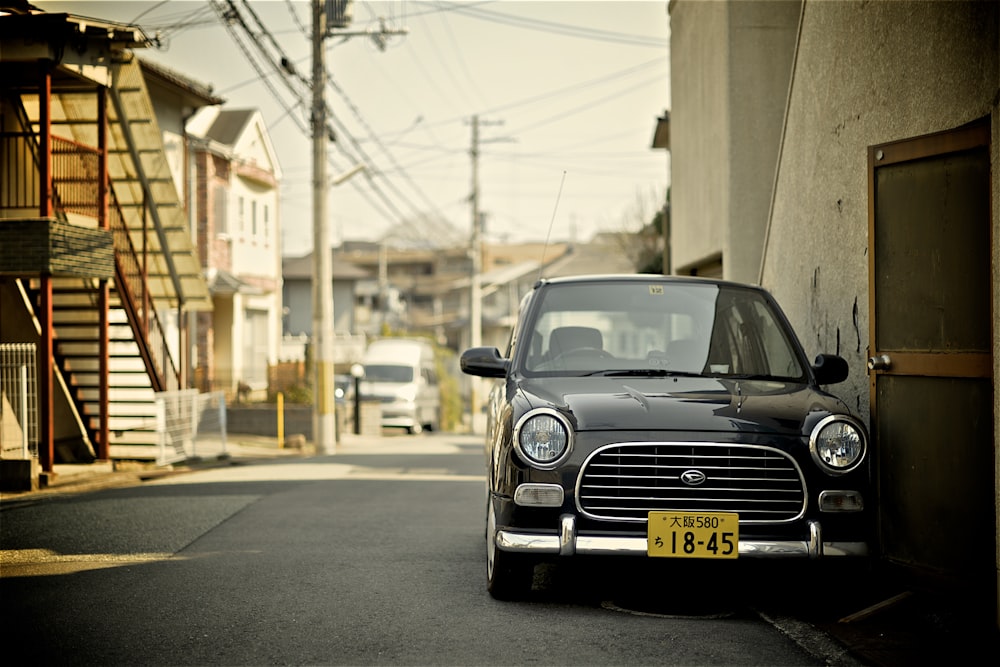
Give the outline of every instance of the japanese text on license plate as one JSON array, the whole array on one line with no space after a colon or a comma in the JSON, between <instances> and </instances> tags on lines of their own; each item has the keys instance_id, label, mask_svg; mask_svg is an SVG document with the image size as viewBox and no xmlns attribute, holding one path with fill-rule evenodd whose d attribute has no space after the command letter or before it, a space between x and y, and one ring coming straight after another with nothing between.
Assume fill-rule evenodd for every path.
<instances>
[{"instance_id":1,"label":"japanese text on license plate","mask_svg":"<svg viewBox=\"0 0 1000 667\"><path fill-rule=\"evenodd\" d=\"M650 512L648 516L647 554L652 557L713 559L733 559L738 557L739 526L737 513L675 512Z\"/></svg>"}]
</instances>

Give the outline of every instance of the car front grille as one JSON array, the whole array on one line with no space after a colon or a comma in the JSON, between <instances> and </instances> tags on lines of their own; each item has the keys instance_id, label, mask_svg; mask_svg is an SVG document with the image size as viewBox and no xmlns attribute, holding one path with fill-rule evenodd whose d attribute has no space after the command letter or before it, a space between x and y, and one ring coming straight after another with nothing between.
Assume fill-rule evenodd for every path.
<instances>
[{"instance_id":1,"label":"car front grille","mask_svg":"<svg viewBox=\"0 0 1000 667\"><path fill-rule=\"evenodd\" d=\"M646 521L649 511L737 512L741 523L779 523L793 521L804 513L806 500L805 485L801 472L793 459L780 450L765 446L715 443L621 443L603 447L592 454L585 463L577 482L577 502L580 510L591 518L624 521ZM704 474L705 480L697 485L686 484L681 478L684 472Z\"/></svg>"}]
</instances>

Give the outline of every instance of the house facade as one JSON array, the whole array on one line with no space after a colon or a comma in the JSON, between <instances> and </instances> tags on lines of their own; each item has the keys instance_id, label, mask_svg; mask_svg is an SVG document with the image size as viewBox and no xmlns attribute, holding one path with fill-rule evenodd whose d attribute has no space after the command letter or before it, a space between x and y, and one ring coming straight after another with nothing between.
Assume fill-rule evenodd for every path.
<instances>
[{"instance_id":1,"label":"house facade","mask_svg":"<svg viewBox=\"0 0 1000 667\"><path fill-rule=\"evenodd\" d=\"M197 318L193 333L195 356L193 365L194 385L205 391L221 390L228 396L265 397L267 388L268 368L277 362L280 348L282 300L281 230L279 208L281 170L266 127L259 110L205 108L186 123L194 169L193 217L203 269L212 294L213 309Z\"/></svg>"},{"instance_id":2,"label":"house facade","mask_svg":"<svg viewBox=\"0 0 1000 667\"><path fill-rule=\"evenodd\" d=\"M1000 55L1000 5L990 2L890 2L756 1L715 3L675 0L668 5L671 34L671 263L676 273L711 274L764 285L782 304L810 354L837 352L848 360L851 378L836 389L869 425L878 518L875 530L879 562L919 583L967 589L983 613L997 617L998 445L1000 431L1000 229L998 155Z\"/></svg>"},{"instance_id":3,"label":"house facade","mask_svg":"<svg viewBox=\"0 0 1000 667\"><path fill-rule=\"evenodd\" d=\"M283 314L282 319L283 349L280 361L302 361L306 360L314 326L313 290L314 256L310 253L299 257L288 257L283 259ZM358 283L371 279L370 274L363 269L338 257L333 250L332 262L334 338L334 362L337 373L348 373L351 364L359 362L364 351L366 337L356 324L357 314L360 308L357 304Z\"/></svg>"}]
</instances>

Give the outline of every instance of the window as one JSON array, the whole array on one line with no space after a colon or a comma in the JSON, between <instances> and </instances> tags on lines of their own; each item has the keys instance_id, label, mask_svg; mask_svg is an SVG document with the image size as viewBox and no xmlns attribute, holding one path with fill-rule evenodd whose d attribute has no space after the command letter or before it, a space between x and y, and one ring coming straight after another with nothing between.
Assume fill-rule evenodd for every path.
<instances>
[{"instance_id":1,"label":"window","mask_svg":"<svg viewBox=\"0 0 1000 667\"><path fill-rule=\"evenodd\" d=\"M268 351L268 315L267 311L247 309L244 314L243 367L242 380L255 387L267 387Z\"/></svg>"},{"instance_id":2,"label":"window","mask_svg":"<svg viewBox=\"0 0 1000 667\"><path fill-rule=\"evenodd\" d=\"M229 232L228 215L228 191L224 186L216 185L213 190L213 201L214 227L216 235L227 235Z\"/></svg>"}]
</instances>

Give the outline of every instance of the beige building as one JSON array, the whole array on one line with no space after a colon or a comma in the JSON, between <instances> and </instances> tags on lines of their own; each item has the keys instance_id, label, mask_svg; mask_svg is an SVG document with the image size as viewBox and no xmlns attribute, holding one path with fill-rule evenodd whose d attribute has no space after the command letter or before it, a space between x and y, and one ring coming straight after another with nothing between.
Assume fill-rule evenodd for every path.
<instances>
[{"instance_id":1,"label":"beige building","mask_svg":"<svg viewBox=\"0 0 1000 667\"><path fill-rule=\"evenodd\" d=\"M780 300L810 355L834 351L849 360L851 378L835 388L870 425L876 492L878 561L921 584L957 587L979 594L986 614L996 612L998 474L996 449L1000 439L1000 251L1000 175L992 167L997 161L1000 4L992 2L826 1L809 0L716 2L670 1L672 103L670 137L672 200L671 263L676 273L711 274L764 285Z\"/></svg>"},{"instance_id":2,"label":"beige building","mask_svg":"<svg viewBox=\"0 0 1000 667\"><path fill-rule=\"evenodd\" d=\"M196 209L193 215L203 270L212 295L213 310L198 317L193 336L196 350L193 385L205 391L221 390L229 397L241 395L264 399L268 386L268 368L277 362L281 337L282 291L281 229L279 200L281 171L264 119L258 109L225 109L210 107L203 109L188 122Z\"/></svg>"}]
</instances>

